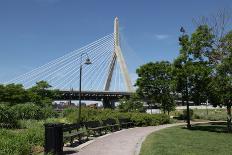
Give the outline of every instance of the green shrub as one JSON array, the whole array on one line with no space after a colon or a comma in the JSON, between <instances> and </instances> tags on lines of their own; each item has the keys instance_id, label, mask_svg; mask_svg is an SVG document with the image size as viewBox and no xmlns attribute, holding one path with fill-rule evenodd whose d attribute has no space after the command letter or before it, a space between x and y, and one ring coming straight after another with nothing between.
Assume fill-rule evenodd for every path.
<instances>
[{"instance_id":1,"label":"green shrub","mask_svg":"<svg viewBox=\"0 0 232 155\"><path fill-rule=\"evenodd\" d=\"M180 118L186 120L187 118L187 110L185 110L187 109L183 110L183 114L180 115ZM190 119L193 119L193 113L194 115L193 110L194 109L189 109L190 117Z\"/></svg>"},{"instance_id":2,"label":"green shrub","mask_svg":"<svg viewBox=\"0 0 232 155\"><path fill-rule=\"evenodd\" d=\"M26 104L18 104L12 107L12 108L15 112L16 113L16 117L19 119L37 119L37 120L42 118L42 112L40 107L34 104L28 103Z\"/></svg>"},{"instance_id":3,"label":"green shrub","mask_svg":"<svg viewBox=\"0 0 232 155\"><path fill-rule=\"evenodd\" d=\"M225 109L207 109L209 110L205 109L194 109L194 113L193 118L196 119L208 120L213 121L226 121L227 117L227 114Z\"/></svg>"},{"instance_id":4,"label":"green shrub","mask_svg":"<svg viewBox=\"0 0 232 155\"><path fill-rule=\"evenodd\" d=\"M16 126L17 122L17 118L15 114L15 111L10 108L10 107L6 105L0 104L0 126L5 127L12 127Z\"/></svg>"},{"instance_id":5,"label":"green shrub","mask_svg":"<svg viewBox=\"0 0 232 155\"><path fill-rule=\"evenodd\" d=\"M67 108L65 109L64 109L62 113L63 113L63 117L65 117L69 115L69 114L74 112L78 110L75 108Z\"/></svg>"},{"instance_id":6,"label":"green shrub","mask_svg":"<svg viewBox=\"0 0 232 155\"><path fill-rule=\"evenodd\" d=\"M151 114L137 113L133 113L131 119L135 124L137 126L154 126L162 124L170 123L170 119L168 115L164 114Z\"/></svg>"},{"instance_id":7,"label":"green shrub","mask_svg":"<svg viewBox=\"0 0 232 155\"><path fill-rule=\"evenodd\" d=\"M25 125L23 129L16 129L12 130L8 129L0 129L0 155L27 155L32 154L32 151L33 147L38 146L42 147L44 144L44 132L43 121L29 120L23 120L19 122L21 122L21 125Z\"/></svg>"},{"instance_id":8,"label":"green shrub","mask_svg":"<svg viewBox=\"0 0 232 155\"><path fill-rule=\"evenodd\" d=\"M43 128L44 126L43 127L44 121L41 121L29 119L30 120L18 120L18 124L17 122L18 126L19 129L23 129L38 128Z\"/></svg>"},{"instance_id":9,"label":"green shrub","mask_svg":"<svg viewBox=\"0 0 232 155\"><path fill-rule=\"evenodd\" d=\"M55 110L51 107L46 107L41 109L42 113L42 117L44 117L42 119L52 118L56 117L55 118L59 116L58 113L59 112L53 111Z\"/></svg>"},{"instance_id":10,"label":"green shrub","mask_svg":"<svg viewBox=\"0 0 232 155\"><path fill-rule=\"evenodd\" d=\"M118 123L118 119L125 118L129 119L134 122L136 126L143 126L156 125L168 123L170 122L169 116L165 114L150 114L135 112L120 112L116 110L104 109L106 110L100 109L101 110L98 109L82 108L81 115L83 121L86 121L97 120L101 122L102 120L111 119L115 119ZM78 109L74 108L76 109L71 110L70 108L69 110L65 111L66 119L67 117L68 122L72 123L76 123L78 120Z\"/></svg>"},{"instance_id":11,"label":"green shrub","mask_svg":"<svg viewBox=\"0 0 232 155\"><path fill-rule=\"evenodd\" d=\"M37 134L40 133L38 130L31 132L33 131L24 131L20 132L19 130L19 133L14 131L14 132L9 130L1 129L0 132L1 136L0 137L0 154L9 155L24 155L31 154L32 145L33 146L37 144L41 144L43 143L39 137L44 137L42 136Z\"/></svg>"},{"instance_id":12,"label":"green shrub","mask_svg":"<svg viewBox=\"0 0 232 155\"><path fill-rule=\"evenodd\" d=\"M28 119L33 119L37 120L44 119L52 117L57 117L58 115L58 113L54 111L51 107L42 108L36 105L31 103L26 103L28 104L18 104L14 106L11 107L11 108L15 113L17 119L23 119L21 120Z\"/></svg>"}]
</instances>

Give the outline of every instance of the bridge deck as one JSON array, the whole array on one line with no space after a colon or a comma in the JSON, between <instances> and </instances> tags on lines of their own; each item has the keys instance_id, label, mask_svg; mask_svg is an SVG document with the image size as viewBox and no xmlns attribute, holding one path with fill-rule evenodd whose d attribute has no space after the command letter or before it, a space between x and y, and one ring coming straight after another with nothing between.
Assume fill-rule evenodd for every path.
<instances>
[{"instance_id":1,"label":"bridge deck","mask_svg":"<svg viewBox=\"0 0 232 155\"><path fill-rule=\"evenodd\" d=\"M81 94L81 99L86 100L96 100L100 101L104 99L114 100L118 100L124 97L129 97L134 93L132 92L121 92L105 91L82 91ZM70 91L62 90L64 91L60 91L60 97L59 97L56 99L67 100L71 99L75 100L79 99L79 91Z\"/></svg>"}]
</instances>

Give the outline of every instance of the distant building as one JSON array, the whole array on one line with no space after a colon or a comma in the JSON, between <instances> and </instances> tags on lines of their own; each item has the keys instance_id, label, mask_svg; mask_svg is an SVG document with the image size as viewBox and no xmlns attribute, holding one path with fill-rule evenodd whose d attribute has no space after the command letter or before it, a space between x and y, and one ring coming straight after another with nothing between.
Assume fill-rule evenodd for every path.
<instances>
[{"instance_id":1,"label":"distant building","mask_svg":"<svg viewBox=\"0 0 232 155\"><path fill-rule=\"evenodd\" d=\"M97 109L98 107L98 103L92 103L90 104L89 104L86 106L94 109Z\"/></svg>"}]
</instances>

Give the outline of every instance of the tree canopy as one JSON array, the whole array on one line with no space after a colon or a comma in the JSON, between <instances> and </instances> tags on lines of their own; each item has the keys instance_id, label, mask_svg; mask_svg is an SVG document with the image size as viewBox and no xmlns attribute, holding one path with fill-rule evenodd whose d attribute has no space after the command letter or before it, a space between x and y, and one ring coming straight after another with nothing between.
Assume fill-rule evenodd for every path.
<instances>
[{"instance_id":1,"label":"tree canopy","mask_svg":"<svg viewBox=\"0 0 232 155\"><path fill-rule=\"evenodd\" d=\"M141 98L142 98L149 102L156 103L160 103L160 105L164 112L169 112L174 109L175 105L173 97L171 94L174 85L172 79L172 68L171 64L167 61L163 61L159 62L155 62L155 63L151 62L142 66L136 70L137 74L138 74L138 78L136 82L136 86L138 86L137 92Z\"/></svg>"}]
</instances>

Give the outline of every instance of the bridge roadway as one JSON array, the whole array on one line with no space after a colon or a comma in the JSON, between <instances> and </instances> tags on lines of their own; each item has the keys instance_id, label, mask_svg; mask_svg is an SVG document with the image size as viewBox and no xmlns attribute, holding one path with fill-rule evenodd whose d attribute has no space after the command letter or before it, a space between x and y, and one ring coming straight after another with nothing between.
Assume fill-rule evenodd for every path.
<instances>
[{"instance_id":1,"label":"bridge roadway","mask_svg":"<svg viewBox=\"0 0 232 155\"><path fill-rule=\"evenodd\" d=\"M115 102L120 100L121 99L125 97L128 98L134 93L132 92L123 92L105 91L82 91L81 94L81 99L84 100L102 101L105 108L114 108L115 106ZM56 98L54 99L59 100L79 100L79 91L68 91L62 90L64 91L59 91L60 95Z\"/></svg>"}]
</instances>

